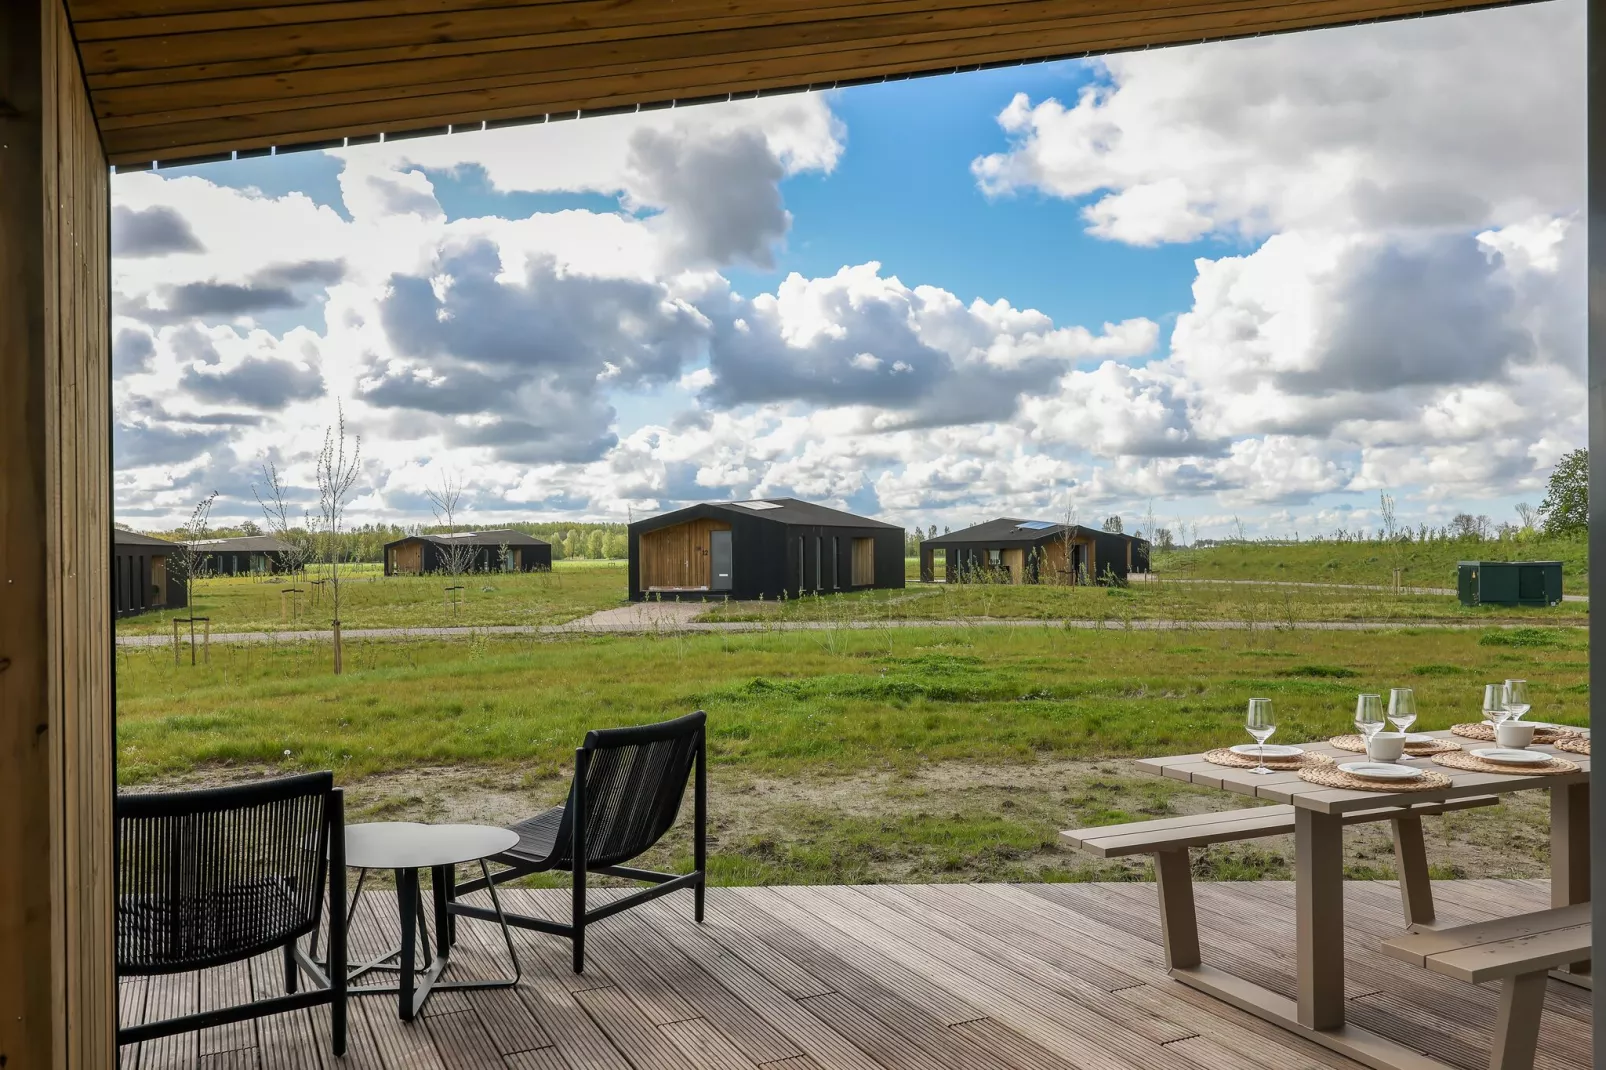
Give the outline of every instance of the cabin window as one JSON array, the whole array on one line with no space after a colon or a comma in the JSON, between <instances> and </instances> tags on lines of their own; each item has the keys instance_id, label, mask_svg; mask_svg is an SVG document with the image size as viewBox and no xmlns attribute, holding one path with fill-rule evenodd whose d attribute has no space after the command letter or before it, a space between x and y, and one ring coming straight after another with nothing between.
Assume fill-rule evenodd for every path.
<instances>
[{"instance_id":1,"label":"cabin window","mask_svg":"<svg viewBox=\"0 0 1606 1070\"><path fill-rule=\"evenodd\" d=\"M852 540L852 567L851 581L854 586L873 585L875 581L874 539L870 537L857 537Z\"/></svg>"},{"instance_id":2,"label":"cabin window","mask_svg":"<svg viewBox=\"0 0 1606 1070\"><path fill-rule=\"evenodd\" d=\"M817 535L815 539L814 584L815 591L821 590L822 571L823 537Z\"/></svg>"},{"instance_id":3,"label":"cabin window","mask_svg":"<svg viewBox=\"0 0 1606 1070\"><path fill-rule=\"evenodd\" d=\"M799 563L798 590L800 595L806 588L806 571L806 542L803 536L798 537L798 559Z\"/></svg>"},{"instance_id":4,"label":"cabin window","mask_svg":"<svg viewBox=\"0 0 1606 1070\"><path fill-rule=\"evenodd\" d=\"M990 549L985 552L987 552L989 565L995 568L1000 567L1002 562L1000 549Z\"/></svg>"},{"instance_id":5,"label":"cabin window","mask_svg":"<svg viewBox=\"0 0 1606 1070\"><path fill-rule=\"evenodd\" d=\"M832 545L832 568L831 572L832 590L840 589L840 537L833 536Z\"/></svg>"}]
</instances>

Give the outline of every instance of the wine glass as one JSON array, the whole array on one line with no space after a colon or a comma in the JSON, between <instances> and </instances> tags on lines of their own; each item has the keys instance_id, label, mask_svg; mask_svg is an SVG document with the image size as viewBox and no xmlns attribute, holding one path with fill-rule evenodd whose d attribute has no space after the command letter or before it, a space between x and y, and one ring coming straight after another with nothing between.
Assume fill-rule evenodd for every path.
<instances>
[{"instance_id":1,"label":"wine glass","mask_svg":"<svg viewBox=\"0 0 1606 1070\"><path fill-rule=\"evenodd\" d=\"M1408 735L1410 728L1418 718L1413 688L1393 688L1390 692L1388 711L1388 718L1393 724L1397 731Z\"/></svg>"},{"instance_id":2,"label":"wine glass","mask_svg":"<svg viewBox=\"0 0 1606 1070\"><path fill-rule=\"evenodd\" d=\"M1276 725L1272 701L1267 698L1251 698L1248 703L1246 718L1246 729L1256 741L1259 747L1260 765L1251 771L1257 774L1269 774L1275 771L1265 766L1265 743L1275 731Z\"/></svg>"},{"instance_id":3,"label":"wine glass","mask_svg":"<svg viewBox=\"0 0 1606 1070\"><path fill-rule=\"evenodd\" d=\"M1509 712L1505 703L1505 687L1500 684L1489 684L1485 686L1482 709L1484 719L1492 725L1495 729L1508 718Z\"/></svg>"},{"instance_id":4,"label":"wine glass","mask_svg":"<svg viewBox=\"0 0 1606 1070\"><path fill-rule=\"evenodd\" d=\"M1529 702L1527 684L1525 680L1509 679L1504 682L1502 703L1512 721L1518 721L1531 710L1531 706Z\"/></svg>"},{"instance_id":5,"label":"wine glass","mask_svg":"<svg viewBox=\"0 0 1606 1070\"><path fill-rule=\"evenodd\" d=\"M1385 722L1381 695L1374 693L1361 693L1358 698L1355 715L1355 725L1364 743L1369 757L1372 737L1383 728Z\"/></svg>"}]
</instances>

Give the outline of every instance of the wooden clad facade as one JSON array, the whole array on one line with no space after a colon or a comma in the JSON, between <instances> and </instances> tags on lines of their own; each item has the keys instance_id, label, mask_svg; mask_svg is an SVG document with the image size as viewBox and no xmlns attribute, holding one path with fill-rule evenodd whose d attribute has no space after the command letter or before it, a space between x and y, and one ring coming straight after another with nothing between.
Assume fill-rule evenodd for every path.
<instances>
[{"instance_id":1,"label":"wooden clad facade","mask_svg":"<svg viewBox=\"0 0 1606 1070\"><path fill-rule=\"evenodd\" d=\"M64 11L57 0L18 0L0 5L0 383L0 747L0 1063L7 1067L100 1070L116 1063L112 1039L115 991L111 937L111 799L114 788L112 720L108 173Z\"/></svg>"},{"instance_id":2,"label":"wooden clad facade","mask_svg":"<svg viewBox=\"0 0 1606 1070\"><path fill-rule=\"evenodd\" d=\"M1055 0L573 0L560 4L493 0L281 0L267 5L238 0L70 0L97 116L113 163L127 165L333 140L478 128L479 124L666 103L832 85L1465 9L1469 0Z\"/></svg>"},{"instance_id":3,"label":"wooden clad facade","mask_svg":"<svg viewBox=\"0 0 1606 1070\"><path fill-rule=\"evenodd\" d=\"M640 582L646 589L692 589L711 588L713 583L711 560L713 531L731 531L730 522L713 518L698 518L682 524L644 533L640 538Z\"/></svg>"}]
</instances>

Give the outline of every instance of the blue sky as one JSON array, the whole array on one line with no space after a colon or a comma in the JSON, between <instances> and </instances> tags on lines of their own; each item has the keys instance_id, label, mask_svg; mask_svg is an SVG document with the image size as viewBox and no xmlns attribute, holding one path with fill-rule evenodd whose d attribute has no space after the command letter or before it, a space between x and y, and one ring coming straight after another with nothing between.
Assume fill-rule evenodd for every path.
<instances>
[{"instance_id":1,"label":"blue sky","mask_svg":"<svg viewBox=\"0 0 1606 1070\"><path fill-rule=\"evenodd\" d=\"M300 479L338 401L368 445L361 513L371 519L428 520L423 491L446 475L465 478L477 516L511 519L545 511L601 520L715 497L796 494L926 526L1008 515L1155 516L1203 534L1309 532L1375 524L1378 494L1395 494L1405 520L1440 523L1463 508L1508 520L1516 501L1537 502L1550 464L1582 440L1581 369L1581 2L869 86L848 90L116 176L119 517L160 527L205 489L220 490L219 517L253 515L250 484L270 458Z\"/></svg>"}]
</instances>

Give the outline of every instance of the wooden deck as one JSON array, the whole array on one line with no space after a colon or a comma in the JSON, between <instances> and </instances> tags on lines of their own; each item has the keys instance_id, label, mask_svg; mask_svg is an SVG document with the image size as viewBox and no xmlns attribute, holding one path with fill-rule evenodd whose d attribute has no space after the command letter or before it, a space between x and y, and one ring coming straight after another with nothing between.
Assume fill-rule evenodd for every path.
<instances>
[{"instance_id":1,"label":"wooden deck","mask_svg":"<svg viewBox=\"0 0 1606 1070\"><path fill-rule=\"evenodd\" d=\"M327 1051L327 1010L300 1012L149 1043L123 1052L125 1070L348 1067L352 1070L649 1070L732 1070L760 1066L778 1070L1342 1070L1356 1065L1171 981L1162 969L1154 887L1146 883L711 889L707 924L689 921L689 896L676 895L610 919L590 930L587 974L570 974L565 941L518 931L525 973L519 989L438 993L414 1025L400 1023L389 995L353 999L349 1053L342 1063ZM1469 1070L1485 1067L1495 993L1434 976L1381 955L1376 944L1399 930L1399 903L1393 883L1348 883L1350 1019ZM1198 886L1206 960L1292 996L1293 885L1271 882ZM250 991L279 992L280 960L270 957L201 975L124 981L120 998L125 1022L208 1007ZM1590 1066L1588 992L1551 981L1536 1067L1547 1070ZM1471 921L1548 906L1547 882L1485 880L1435 883L1443 921ZM502 967L494 925L461 921L456 976L492 976ZM391 896L370 893L353 932L353 961L389 946L396 928ZM510 909L561 911L564 892L515 890L505 893Z\"/></svg>"}]
</instances>

